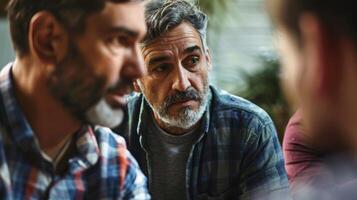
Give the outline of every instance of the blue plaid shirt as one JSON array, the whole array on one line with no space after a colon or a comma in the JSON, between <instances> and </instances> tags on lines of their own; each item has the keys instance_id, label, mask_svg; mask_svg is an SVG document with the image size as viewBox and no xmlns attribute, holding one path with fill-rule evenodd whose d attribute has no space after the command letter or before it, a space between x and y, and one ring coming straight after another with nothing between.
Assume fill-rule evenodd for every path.
<instances>
[{"instance_id":1,"label":"blue plaid shirt","mask_svg":"<svg viewBox=\"0 0 357 200\"><path fill-rule=\"evenodd\" d=\"M75 151L68 161L66 170L60 175L54 172L54 168L51 162L45 159L40 152L37 140L30 126L20 108L17 102L14 94L11 71L11 63L1 71L0 80L0 199L149 199L146 184L146 179L140 170L136 162L126 148L124 139L112 133L110 129L85 125L73 137Z\"/></svg>"},{"instance_id":2,"label":"blue plaid shirt","mask_svg":"<svg viewBox=\"0 0 357 200\"><path fill-rule=\"evenodd\" d=\"M243 99L218 90L211 86L210 89L210 103L206 110L201 123L200 137L193 146L190 153L187 165L186 174L186 189L189 199L288 199L288 182L284 166L284 162L281 149L273 123L268 115L261 109L255 105ZM137 94L129 101L128 108L129 111L127 133L126 137L129 149L137 160L146 174L150 175L150 166L148 166L148 157L145 147L146 142L142 136L146 133L148 120L145 118L150 117L147 112L151 109L142 95ZM151 177L148 176L149 182Z\"/></svg>"}]
</instances>

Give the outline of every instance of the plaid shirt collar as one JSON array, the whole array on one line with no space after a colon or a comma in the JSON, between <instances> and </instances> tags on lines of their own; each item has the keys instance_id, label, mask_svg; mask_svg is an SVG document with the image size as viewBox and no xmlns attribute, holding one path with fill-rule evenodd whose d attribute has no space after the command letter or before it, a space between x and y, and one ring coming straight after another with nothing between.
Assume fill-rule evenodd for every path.
<instances>
[{"instance_id":1,"label":"plaid shirt collar","mask_svg":"<svg viewBox=\"0 0 357 200\"><path fill-rule=\"evenodd\" d=\"M12 71L12 63L5 66L0 75L0 95L2 99L4 107L5 114L9 125L8 130L11 130L8 137L12 138L16 145L24 154L29 155L33 157L42 158L40 151L39 145L36 137L32 129L20 107L17 101L15 96L14 85L14 81ZM83 125L81 129L73 136L76 142L76 146L82 162L79 162L81 166L72 168L71 170L76 171L76 170L88 168L93 165L98 161L99 157L99 150L97 141L94 134L93 128L89 125Z\"/></svg>"},{"instance_id":2,"label":"plaid shirt collar","mask_svg":"<svg viewBox=\"0 0 357 200\"><path fill-rule=\"evenodd\" d=\"M9 126L9 130L11 130L11 136L15 142L20 148L25 148L23 147L28 146L24 144L35 143L34 133L20 108L20 107L15 97L15 93L13 85L12 67L12 62L5 66L0 75L0 92L1 94L5 112Z\"/></svg>"}]
</instances>

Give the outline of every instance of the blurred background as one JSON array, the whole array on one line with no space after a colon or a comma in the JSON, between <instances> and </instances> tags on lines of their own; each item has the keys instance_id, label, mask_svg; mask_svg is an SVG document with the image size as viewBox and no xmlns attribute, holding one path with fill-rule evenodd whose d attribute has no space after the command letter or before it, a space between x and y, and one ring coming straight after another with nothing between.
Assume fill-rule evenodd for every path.
<instances>
[{"instance_id":1,"label":"blurred background","mask_svg":"<svg viewBox=\"0 0 357 200\"><path fill-rule=\"evenodd\" d=\"M208 38L208 42L213 60L213 70L211 74L211 80L213 84L236 95L241 96L255 103L267 111L272 118L276 126L280 139L282 139L284 130L289 117L289 111L279 86L279 65L275 51L272 38L272 29L267 15L264 9L264 0L198 0L191 0L199 5L202 10L209 15ZM0 66L3 66L14 58L5 11L5 6L8 0L0 0Z\"/></svg>"},{"instance_id":2,"label":"blurred background","mask_svg":"<svg viewBox=\"0 0 357 200\"><path fill-rule=\"evenodd\" d=\"M14 56L13 49L11 43L9 30L7 20L6 21L5 7L8 1L9 0L0 0L0 68L2 67L14 58Z\"/></svg>"}]
</instances>

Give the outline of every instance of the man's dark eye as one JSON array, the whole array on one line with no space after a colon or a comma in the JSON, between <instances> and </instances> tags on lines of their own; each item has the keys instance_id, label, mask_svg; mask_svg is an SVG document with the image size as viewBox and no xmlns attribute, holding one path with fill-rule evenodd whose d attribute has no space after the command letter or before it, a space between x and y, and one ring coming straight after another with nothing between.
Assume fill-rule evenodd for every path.
<instances>
[{"instance_id":1,"label":"man's dark eye","mask_svg":"<svg viewBox=\"0 0 357 200\"><path fill-rule=\"evenodd\" d=\"M127 47L128 45L129 47L131 42L129 38L124 36L119 36L117 39L119 43L123 46Z\"/></svg>"},{"instance_id":2,"label":"man's dark eye","mask_svg":"<svg viewBox=\"0 0 357 200\"><path fill-rule=\"evenodd\" d=\"M132 41L130 40L131 39L125 36L117 36L112 38L111 38L109 42L111 42L109 43L115 46L125 47L129 47L130 46Z\"/></svg>"},{"instance_id":3,"label":"man's dark eye","mask_svg":"<svg viewBox=\"0 0 357 200\"><path fill-rule=\"evenodd\" d=\"M192 68L196 66L199 62L200 61L200 57L198 56L191 56L187 58L186 58L183 63L184 66L188 68Z\"/></svg>"},{"instance_id":4,"label":"man's dark eye","mask_svg":"<svg viewBox=\"0 0 357 200\"><path fill-rule=\"evenodd\" d=\"M164 72L168 70L169 66L168 64L161 64L153 68L152 72L155 73L160 73Z\"/></svg>"},{"instance_id":5,"label":"man's dark eye","mask_svg":"<svg viewBox=\"0 0 357 200\"><path fill-rule=\"evenodd\" d=\"M191 58L190 61L192 64L195 64L199 62L199 57L195 56Z\"/></svg>"}]
</instances>

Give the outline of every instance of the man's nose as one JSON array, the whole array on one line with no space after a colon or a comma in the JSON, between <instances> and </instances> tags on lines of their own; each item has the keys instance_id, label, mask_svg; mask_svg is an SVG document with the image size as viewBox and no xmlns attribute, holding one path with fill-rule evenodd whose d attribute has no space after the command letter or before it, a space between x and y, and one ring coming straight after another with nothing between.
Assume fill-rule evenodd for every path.
<instances>
[{"instance_id":1,"label":"man's nose","mask_svg":"<svg viewBox=\"0 0 357 200\"><path fill-rule=\"evenodd\" d=\"M124 65L126 69L123 69L122 74L128 78L133 80L138 79L146 75L147 73L146 67L144 65L144 59L140 48L139 45L134 45L136 46L131 49L128 49L125 56L127 58L125 58L127 63L125 64Z\"/></svg>"},{"instance_id":2,"label":"man's nose","mask_svg":"<svg viewBox=\"0 0 357 200\"><path fill-rule=\"evenodd\" d=\"M186 69L180 65L179 65L177 70L175 70L175 74L173 83L172 88L173 89L179 91L184 91L191 86L191 84L189 80L188 74Z\"/></svg>"}]
</instances>

